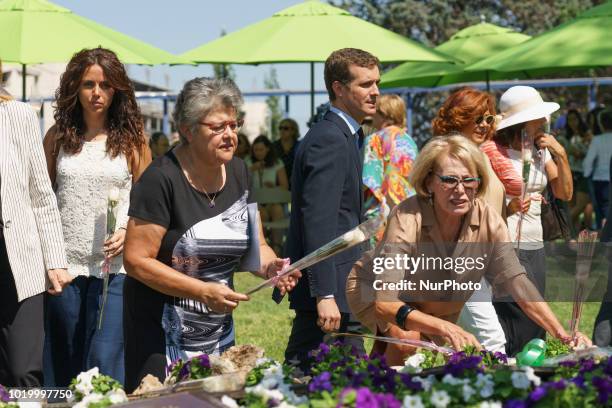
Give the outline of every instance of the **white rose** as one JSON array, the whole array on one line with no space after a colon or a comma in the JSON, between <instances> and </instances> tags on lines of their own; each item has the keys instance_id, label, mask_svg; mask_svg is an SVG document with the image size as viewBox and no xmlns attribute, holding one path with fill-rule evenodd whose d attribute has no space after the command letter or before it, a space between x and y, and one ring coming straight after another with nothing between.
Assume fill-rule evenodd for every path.
<instances>
[{"instance_id":1,"label":"white rose","mask_svg":"<svg viewBox=\"0 0 612 408\"><path fill-rule=\"evenodd\" d=\"M110 189L108 195L108 201L115 202L115 203L118 202L120 195L120 191L118 188L114 187Z\"/></svg>"},{"instance_id":2,"label":"white rose","mask_svg":"<svg viewBox=\"0 0 612 408\"><path fill-rule=\"evenodd\" d=\"M347 242L353 244L357 244L363 242L366 238L365 234L359 229L355 229L345 233L342 238Z\"/></svg>"},{"instance_id":3,"label":"white rose","mask_svg":"<svg viewBox=\"0 0 612 408\"><path fill-rule=\"evenodd\" d=\"M530 162L532 161L532 152L530 148L523 148L522 153L522 161L525 162L525 161Z\"/></svg>"}]
</instances>

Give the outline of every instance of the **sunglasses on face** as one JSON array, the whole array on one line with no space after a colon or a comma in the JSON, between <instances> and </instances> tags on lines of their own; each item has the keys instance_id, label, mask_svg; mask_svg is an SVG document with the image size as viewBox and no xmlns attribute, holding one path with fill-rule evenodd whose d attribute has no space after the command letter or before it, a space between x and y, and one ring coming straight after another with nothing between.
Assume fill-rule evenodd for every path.
<instances>
[{"instance_id":1,"label":"sunglasses on face","mask_svg":"<svg viewBox=\"0 0 612 408\"><path fill-rule=\"evenodd\" d=\"M242 120L237 121L228 121L220 123L216 123L198 122L202 125L207 126L213 135L217 135L221 134L225 131L228 126L232 132L239 132L245 122Z\"/></svg>"},{"instance_id":2,"label":"sunglasses on face","mask_svg":"<svg viewBox=\"0 0 612 408\"><path fill-rule=\"evenodd\" d=\"M279 126L279 130L293 130L291 126Z\"/></svg>"},{"instance_id":3,"label":"sunglasses on face","mask_svg":"<svg viewBox=\"0 0 612 408\"><path fill-rule=\"evenodd\" d=\"M454 190L460 182L466 190L472 190L476 189L479 185L481 180L479 177L472 177L460 178L455 176L451 176L443 175L436 174L445 190Z\"/></svg>"},{"instance_id":4,"label":"sunglasses on face","mask_svg":"<svg viewBox=\"0 0 612 408\"><path fill-rule=\"evenodd\" d=\"M479 125L484 122L485 123L488 125L490 125L494 123L495 119L495 115L481 115L475 119L475 124L478 125Z\"/></svg>"}]
</instances>

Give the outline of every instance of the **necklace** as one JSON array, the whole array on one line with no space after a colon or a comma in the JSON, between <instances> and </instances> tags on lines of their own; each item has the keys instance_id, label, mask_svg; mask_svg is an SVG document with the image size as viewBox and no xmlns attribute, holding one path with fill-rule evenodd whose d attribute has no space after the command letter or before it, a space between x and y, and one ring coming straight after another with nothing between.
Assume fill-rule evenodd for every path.
<instances>
[{"instance_id":1,"label":"necklace","mask_svg":"<svg viewBox=\"0 0 612 408\"><path fill-rule=\"evenodd\" d=\"M202 188L202 191L205 195L209 201L209 208L214 208L215 206L215 199L218 193L219 192L214 193L212 197L212 200L211 198L207 192Z\"/></svg>"},{"instance_id":2,"label":"necklace","mask_svg":"<svg viewBox=\"0 0 612 408\"><path fill-rule=\"evenodd\" d=\"M215 200L220 191L217 191L212 194L212 198L203 186L203 185L195 183L190 174L184 171L185 176L186 175L189 182L195 189L202 192L209 201L209 208L215 208ZM193 169L194 167L191 157L187 155L189 162L189 167Z\"/></svg>"}]
</instances>

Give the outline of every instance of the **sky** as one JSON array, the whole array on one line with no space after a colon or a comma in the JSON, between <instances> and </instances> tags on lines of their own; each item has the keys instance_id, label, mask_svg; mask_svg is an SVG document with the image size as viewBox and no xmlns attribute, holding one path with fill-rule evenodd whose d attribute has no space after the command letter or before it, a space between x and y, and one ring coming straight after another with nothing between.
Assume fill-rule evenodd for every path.
<instances>
[{"instance_id":1,"label":"sky","mask_svg":"<svg viewBox=\"0 0 612 408\"><path fill-rule=\"evenodd\" d=\"M75 13L172 53L180 54L218 38L223 29L229 33L269 17L276 12L298 3L301 0L175 0L171 1L153 0L50 0L55 3L71 10ZM196 67L182 66L161 66L151 67L129 66L129 73L132 78L179 91L186 81L197 76L212 76L212 67L208 63ZM310 88L310 73L308 64L274 64L281 89L305 90ZM250 66L233 65L237 83L243 92L263 89L264 75L268 74L272 65ZM310 96L291 96L290 101L290 116L297 120L303 135L307 129L305 124L310 115ZM315 89L324 89L323 64L315 64ZM322 95L316 97L315 104L319 105L328 99ZM252 100L262 100L266 98L253 98Z\"/></svg>"}]
</instances>

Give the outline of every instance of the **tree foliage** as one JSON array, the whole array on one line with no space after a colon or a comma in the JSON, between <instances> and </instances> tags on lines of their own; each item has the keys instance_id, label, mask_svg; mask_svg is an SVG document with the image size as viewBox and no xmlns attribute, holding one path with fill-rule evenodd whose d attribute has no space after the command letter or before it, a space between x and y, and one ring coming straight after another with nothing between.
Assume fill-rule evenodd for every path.
<instances>
[{"instance_id":1,"label":"tree foliage","mask_svg":"<svg viewBox=\"0 0 612 408\"><path fill-rule=\"evenodd\" d=\"M596 5L601 4L602 0L436 0L328 0L333 4L348 10L354 15L408 37L430 47L436 46L446 41L459 30L482 21L513 29L532 36L539 34L575 17L580 13ZM418 142L423 143L430 135L430 122L444 99L449 95L446 91L416 94L413 99L414 112L413 121L413 132ZM586 107L587 90L582 88L542 89L544 96L561 103L574 101ZM561 76L589 76L590 72L564 72Z\"/></svg>"},{"instance_id":2,"label":"tree foliage","mask_svg":"<svg viewBox=\"0 0 612 408\"><path fill-rule=\"evenodd\" d=\"M282 99L278 96L270 96L266 98L266 102L268 109L268 114L266 122L269 128L267 133L269 138L275 141L278 137L278 126L283 116L280 103ZM278 89L280 86L278 81L276 69L272 66L268 75L264 76L264 87L267 89Z\"/></svg>"},{"instance_id":3,"label":"tree foliage","mask_svg":"<svg viewBox=\"0 0 612 408\"><path fill-rule=\"evenodd\" d=\"M213 72L215 78L228 78L236 82L235 72L230 64L213 64ZM222 29L220 36L222 37L226 35L226 31Z\"/></svg>"}]
</instances>

